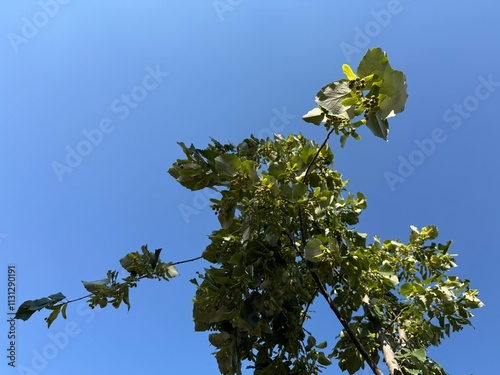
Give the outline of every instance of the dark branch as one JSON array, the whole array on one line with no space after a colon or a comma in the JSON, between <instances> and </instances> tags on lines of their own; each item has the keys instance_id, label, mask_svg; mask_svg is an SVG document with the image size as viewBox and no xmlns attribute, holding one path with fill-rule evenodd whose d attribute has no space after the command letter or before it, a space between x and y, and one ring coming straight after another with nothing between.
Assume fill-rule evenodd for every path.
<instances>
[{"instance_id":1,"label":"dark branch","mask_svg":"<svg viewBox=\"0 0 500 375\"><path fill-rule=\"evenodd\" d=\"M335 305L333 301L327 291L325 287L314 270L308 269L311 275L317 286L317 288L327 302L330 308L334 313L337 318L342 325L345 330L353 343L358 350L365 361L372 370L375 375L383 375L382 371L378 367L354 333L343 316ZM285 232L295 250L301 257L303 260L303 252L298 249L292 236L289 232Z\"/></svg>"},{"instance_id":2,"label":"dark branch","mask_svg":"<svg viewBox=\"0 0 500 375\"><path fill-rule=\"evenodd\" d=\"M304 181L306 181L309 173L313 164L314 164L319 155L319 154L323 148L326 144L329 138L335 129L332 126L332 128L328 133L323 142L319 148L315 155L309 164L306 170L305 176L304 177Z\"/></svg>"},{"instance_id":3,"label":"dark branch","mask_svg":"<svg viewBox=\"0 0 500 375\"><path fill-rule=\"evenodd\" d=\"M180 261L172 263L172 265L177 265L181 264L195 261L204 258L201 256L187 260Z\"/></svg>"}]
</instances>

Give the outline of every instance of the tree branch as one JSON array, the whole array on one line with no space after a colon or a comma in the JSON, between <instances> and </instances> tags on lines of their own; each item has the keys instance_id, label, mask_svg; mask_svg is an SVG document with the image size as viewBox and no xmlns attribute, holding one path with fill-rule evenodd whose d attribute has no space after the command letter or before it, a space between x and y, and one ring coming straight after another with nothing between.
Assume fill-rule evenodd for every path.
<instances>
[{"instance_id":1,"label":"tree branch","mask_svg":"<svg viewBox=\"0 0 500 375\"><path fill-rule=\"evenodd\" d=\"M316 298L316 294L319 290L318 291L318 287L313 293L310 300L307 305L305 311L304 309L304 314L302 318L300 326L302 327L306 319L307 315L307 313L311 305L314 300L315 296Z\"/></svg>"},{"instance_id":2,"label":"tree branch","mask_svg":"<svg viewBox=\"0 0 500 375\"><path fill-rule=\"evenodd\" d=\"M308 268L311 275L316 284L319 291L322 295L337 318L342 325L345 330L353 343L360 353L364 360L372 370L375 375L383 375L383 372L379 369L377 365L370 356L364 347L358 339L350 327L347 322L333 302L325 287L314 270ZM285 232L296 251L301 257L303 260L303 253L297 247L294 240L292 234ZM303 241L305 241L304 235L302 233ZM300 214L300 207L299 209L299 216Z\"/></svg>"},{"instance_id":3,"label":"tree branch","mask_svg":"<svg viewBox=\"0 0 500 375\"><path fill-rule=\"evenodd\" d=\"M328 132L326 137L311 161L308 166L306 170L306 172L304 176L304 181L306 181L308 175L311 169L312 165L313 165L322 149L326 144L329 138L335 129L333 126L332 129Z\"/></svg>"},{"instance_id":4,"label":"tree branch","mask_svg":"<svg viewBox=\"0 0 500 375\"><path fill-rule=\"evenodd\" d=\"M358 350L365 361L372 370L375 375L383 375L383 374L354 333L334 303L315 271L308 268L310 273L318 288L320 293L321 293L327 302L330 308L344 328L353 343ZM312 166L318 157L320 152L326 144L334 129L333 127L328 133L315 155L307 167L304 179L306 181ZM302 219L302 212L300 207L298 207L298 211L300 230L301 234L302 246L305 247L306 243L305 230ZM293 239L289 233L286 233L299 255L303 258L302 252L297 248Z\"/></svg>"},{"instance_id":5,"label":"tree branch","mask_svg":"<svg viewBox=\"0 0 500 375\"><path fill-rule=\"evenodd\" d=\"M177 265L181 264L195 261L204 258L201 256L198 257L186 260L175 262L171 264L173 265Z\"/></svg>"},{"instance_id":6,"label":"tree branch","mask_svg":"<svg viewBox=\"0 0 500 375\"><path fill-rule=\"evenodd\" d=\"M377 365L370 356L364 347L358 339L340 312L337 308L317 275L313 270L309 270L318 287L320 288L320 292L323 296L327 302L330 308L334 313L344 328L353 343L358 350L365 361L372 370L375 375L383 375L383 372L379 369Z\"/></svg>"},{"instance_id":7,"label":"tree branch","mask_svg":"<svg viewBox=\"0 0 500 375\"><path fill-rule=\"evenodd\" d=\"M177 262L173 262L172 265L177 265L195 261L204 258L201 256L198 257L186 260L179 261ZM72 300L69 300L63 303L67 304L78 301L83 299L88 298L94 295L92 293L85 296L80 297ZM136 281L143 279L147 277L147 275L144 275L137 278Z\"/></svg>"},{"instance_id":8,"label":"tree branch","mask_svg":"<svg viewBox=\"0 0 500 375\"><path fill-rule=\"evenodd\" d=\"M71 300L69 300L63 303L67 304L81 300L87 298L91 297L94 294L88 294L88 295L78 298Z\"/></svg>"},{"instance_id":9,"label":"tree branch","mask_svg":"<svg viewBox=\"0 0 500 375\"><path fill-rule=\"evenodd\" d=\"M384 361L389 369L389 374L393 375L402 373L399 365L395 357L395 354L387 338L385 329L382 325L377 317L376 317L370 312L371 308L371 303L368 295L365 295L362 300L364 309L375 332L377 340L381 348L384 357Z\"/></svg>"}]
</instances>

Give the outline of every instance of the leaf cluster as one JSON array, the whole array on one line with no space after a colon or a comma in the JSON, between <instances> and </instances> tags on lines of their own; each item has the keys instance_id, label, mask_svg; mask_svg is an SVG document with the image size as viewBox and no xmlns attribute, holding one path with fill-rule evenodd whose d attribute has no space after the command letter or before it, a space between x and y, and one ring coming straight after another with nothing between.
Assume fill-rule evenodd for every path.
<instances>
[{"instance_id":1,"label":"leaf cluster","mask_svg":"<svg viewBox=\"0 0 500 375\"><path fill-rule=\"evenodd\" d=\"M367 52L360 63L356 75L348 64L343 64L343 71L347 78L335 81L325 86L317 93L315 101L318 106L304 115L303 119L316 125L324 124L328 131L333 126L337 135L341 134L340 140L342 148L350 135L357 140L361 139L356 129L365 124L374 135L387 140L389 128L388 119L403 111L408 97L406 79L405 75L400 71L392 69L385 53L378 47ZM364 116L362 120L353 121L360 115Z\"/></svg>"},{"instance_id":2,"label":"leaf cluster","mask_svg":"<svg viewBox=\"0 0 500 375\"><path fill-rule=\"evenodd\" d=\"M130 310L129 289L136 286L139 281L144 278L163 280L168 281L179 274L172 262L164 263L158 258L162 249L158 249L153 253L148 250L147 245L141 246L141 252L131 252L121 259L120 263L125 270L129 273L129 276L123 278L121 282L118 279L118 272L109 270L106 278L89 282L82 281L83 286L90 294L74 300L63 302L66 298L61 292L54 294L48 297L35 300L30 300L26 301L19 306L15 316L16 319L28 320L35 312L45 308L52 311L49 316L45 319L49 328L60 313L65 320L67 318L66 310L69 303L84 299L86 299L91 308L98 306L103 308L110 304L117 309L123 302Z\"/></svg>"}]
</instances>

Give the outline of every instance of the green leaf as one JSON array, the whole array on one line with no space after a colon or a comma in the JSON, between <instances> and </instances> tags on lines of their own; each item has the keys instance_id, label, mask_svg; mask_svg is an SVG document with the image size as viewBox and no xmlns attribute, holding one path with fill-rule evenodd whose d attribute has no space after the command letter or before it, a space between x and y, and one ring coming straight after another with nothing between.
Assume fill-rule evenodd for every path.
<instances>
[{"instance_id":1,"label":"green leaf","mask_svg":"<svg viewBox=\"0 0 500 375\"><path fill-rule=\"evenodd\" d=\"M196 323L216 323L225 320L231 319L234 313L233 311L224 306L214 311L202 311L201 306L195 302L193 310L193 317ZM196 326L195 329L196 331Z\"/></svg>"},{"instance_id":2,"label":"green leaf","mask_svg":"<svg viewBox=\"0 0 500 375\"><path fill-rule=\"evenodd\" d=\"M277 180L282 181L286 176L286 165L285 163L275 162L270 162L268 165L268 170L270 175L276 178Z\"/></svg>"},{"instance_id":3,"label":"green leaf","mask_svg":"<svg viewBox=\"0 0 500 375\"><path fill-rule=\"evenodd\" d=\"M327 345L327 341L324 341L316 345L316 348L321 349L322 349L326 348L328 344Z\"/></svg>"},{"instance_id":4,"label":"green leaf","mask_svg":"<svg viewBox=\"0 0 500 375\"><path fill-rule=\"evenodd\" d=\"M240 167L241 161L236 155L232 154L223 154L215 158L215 162L216 170L219 174L228 176L233 177L236 173Z\"/></svg>"},{"instance_id":5,"label":"green leaf","mask_svg":"<svg viewBox=\"0 0 500 375\"><path fill-rule=\"evenodd\" d=\"M414 357L415 357L421 362L425 362L426 358L427 358L426 353L426 351L422 348L418 348L420 349L415 349L412 353Z\"/></svg>"},{"instance_id":6,"label":"green leaf","mask_svg":"<svg viewBox=\"0 0 500 375\"><path fill-rule=\"evenodd\" d=\"M420 375L421 373L421 371L417 369L410 369L405 367L405 369L409 374L414 375Z\"/></svg>"},{"instance_id":7,"label":"green leaf","mask_svg":"<svg viewBox=\"0 0 500 375\"><path fill-rule=\"evenodd\" d=\"M241 163L239 169L243 174L247 179L248 177L249 185L246 187L250 188L256 184L259 180L259 175L258 177L257 170L258 166L256 162L252 160L246 160Z\"/></svg>"},{"instance_id":8,"label":"green leaf","mask_svg":"<svg viewBox=\"0 0 500 375\"><path fill-rule=\"evenodd\" d=\"M326 366L331 365L331 360L322 352L318 352L318 361L321 365Z\"/></svg>"},{"instance_id":9,"label":"green leaf","mask_svg":"<svg viewBox=\"0 0 500 375\"><path fill-rule=\"evenodd\" d=\"M306 350L309 350L316 345L316 340L313 336L309 336L307 340L307 345Z\"/></svg>"},{"instance_id":10,"label":"green leaf","mask_svg":"<svg viewBox=\"0 0 500 375\"><path fill-rule=\"evenodd\" d=\"M22 303L19 307L16 313L15 317L16 319L27 320L37 311L42 309L51 307L55 304L66 298L63 294L59 292L60 293L53 294L45 298L34 300L29 300Z\"/></svg>"},{"instance_id":11,"label":"green leaf","mask_svg":"<svg viewBox=\"0 0 500 375\"><path fill-rule=\"evenodd\" d=\"M294 203L296 202L304 196L307 192L307 187L308 186L303 183L297 183L289 182L288 184L284 184L281 188L282 196Z\"/></svg>"},{"instance_id":12,"label":"green leaf","mask_svg":"<svg viewBox=\"0 0 500 375\"><path fill-rule=\"evenodd\" d=\"M61 301L66 298L61 292L58 293L47 296L49 297L46 298L50 299L52 304L54 304Z\"/></svg>"},{"instance_id":13,"label":"green leaf","mask_svg":"<svg viewBox=\"0 0 500 375\"><path fill-rule=\"evenodd\" d=\"M319 260L319 259L323 254L323 249L322 251L323 246L321 240L317 238L314 238L306 244L304 251L304 255L305 259L311 261L315 262Z\"/></svg>"},{"instance_id":14,"label":"green leaf","mask_svg":"<svg viewBox=\"0 0 500 375\"><path fill-rule=\"evenodd\" d=\"M42 308L37 308L33 309L31 308L33 300L29 300L24 302L19 306L15 316L16 319L20 319L25 321L29 319L35 312L40 310Z\"/></svg>"},{"instance_id":15,"label":"green leaf","mask_svg":"<svg viewBox=\"0 0 500 375\"><path fill-rule=\"evenodd\" d=\"M350 137L347 135L342 135L340 138L341 149L342 147L343 149L345 145L347 140Z\"/></svg>"},{"instance_id":16,"label":"green leaf","mask_svg":"<svg viewBox=\"0 0 500 375\"><path fill-rule=\"evenodd\" d=\"M67 319L66 311L68 304L66 303L65 302L62 306L61 313L63 318L66 319Z\"/></svg>"},{"instance_id":17,"label":"green leaf","mask_svg":"<svg viewBox=\"0 0 500 375\"><path fill-rule=\"evenodd\" d=\"M302 117L304 121L315 124L316 125L320 125L321 123L326 121L325 116L323 112L318 106L310 111Z\"/></svg>"},{"instance_id":18,"label":"green leaf","mask_svg":"<svg viewBox=\"0 0 500 375\"><path fill-rule=\"evenodd\" d=\"M346 98L351 96L351 90L349 87L349 81L345 80L333 82L323 87L317 94L315 102L328 112L333 116L338 116L349 119L353 118L354 115L352 107L347 107L342 104L342 101Z\"/></svg>"},{"instance_id":19,"label":"green leaf","mask_svg":"<svg viewBox=\"0 0 500 375\"><path fill-rule=\"evenodd\" d=\"M123 286L122 293L122 297L123 301L127 306L127 307L129 311L131 307L129 297L129 289L128 285L124 284Z\"/></svg>"},{"instance_id":20,"label":"green leaf","mask_svg":"<svg viewBox=\"0 0 500 375\"><path fill-rule=\"evenodd\" d=\"M383 139L386 140L388 135L389 127L387 120L381 118L380 111L378 112L369 114L366 120L366 125L371 131L374 135Z\"/></svg>"},{"instance_id":21,"label":"green leaf","mask_svg":"<svg viewBox=\"0 0 500 375\"><path fill-rule=\"evenodd\" d=\"M401 286L400 291L401 295L406 296L408 296L414 292L414 289L413 284L407 283L406 283Z\"/></svg>"},{"instance_id":22,"label":"green leaf","mask_svg":"<svg viewBox=\"0 0 500 375\"><path fill-rule=\"evenodd\" d=\"M81 281L85 289L91 293L95 294L96 293L104 286L105 286L109 283L109 279L105 277L105 279L96 280L91 282Z\"/></svg>"},{"instance_id":23,"label":"green leaf","mask_svg":"<svg viewBox=\"0 0 500 375\"><path fill-rule=\"evenodd\" d=\"M216 347L219 348L225 345L230 338L230 337L229 333L225 332L220 332L222 333L215 333L209 334L209 342Z\"/></svg>"},{"instance_id":24,"label":"green leaf","mask_svg":"<svg viewBox=\"0 0 500 375\"><path fill-rule=\"evenodd\" d=\"M105 308L107 306L108 302L107 298L103 297L101 298L100 298L98 303L101 308ZM113 304L117 309L120 303L118 298L115 303Z\"/></svg>"},{"instance_id":25,"label":"green leaf","mask_svg":"<svg viewBox=\"0 0 500 375\"><path fill-rule=\"evenodd\" d=\"M379 116L381 120L385 120L396 115L404 110L405 104L408 97L406 79L405 75L400 71L395 70L390 66L386 54L379 48L375 48L366 52L359 65L357 71L358 75L362 77L374 74L380 79L379 83L380 87L380 93L384 97L379 105L380 110Z\"/></svg>"},{"instance_id":26,"label":"green leaf","mask_svg":"<svg viewBox=\"0 0 500 375\"><path fill-rule=\"evenodd\" d=\"M226 229L230 228L234 221L235 212L236 208L233 204L228 204L220 208L220 210L218 216L219 223L221 224L222 228Z\"/></svg>"},{"instance_id":27,"label":"green leaf","mask_svg":"<svg viewBox=\"0 0 500 375\"><path fill-rule=\"evenodd\" d=\"M156 267L159 261L159 256L162 250L161 248L157 249L156 248L154 255L151 255L151 268L154 270Z\"/></svg>"},{"instance_id":28,"label":"green leaf","mask_svg":"<svg viewBox=\"0 0 500 375\"><path fill-rule=\"evenodd\" d=\"M353 95L351 92L351 95L342 100L342 105L346 106L347 107L358 104L360 102L360 98L356 95Z\"/></svg>"},{"instance_id":29,"label":"green leaf","mask_svg":"<svg viewBox=\"0 0 500 375\"><path fill-rule=\"evenodd\" d=\"M213 173L212 169L215 165L214 158L222 152L214 150L215 147L226 149L230 149L231 145L224 146L212 139L216 146L211 146L211 148L204 150L198 150L192 145L188 148L181 142L178 143L186 155L186 159L178 159L167 172L185 187L191 190L199 190L208 187L212 187L219 182L216 175Z\"/></svg>"},{"instance_id":30,"label":"green leaf","mask_svg":"<svg viewBox=\"0 0 500 375\"><path fill-rule=\"evenodd\" d=\"M375 49L368 50L360 62L357 71L358 76L363 77L368 76L374 74L382 78L384 75L385 71L389 66L388 59L385 52L380 48L373 48Z\"/></svg>"},{"instance_id":31,"label":"green leaf","mask_svg":"<svg viewBox=\"0 0 500 375\"><path fill-rule=\"evenodd\" d=\"M349 80L353 80L357 78L356 74L353 71L351 67L347 64L343 64L342 67L342 69L344 73Z\"/></svg>"},{"instance_id":32,"label":"green leaf","mask_svg":"<svg viewBox=\"0 0 500 375\"><path fill-rule=\"evenodd\" d=\"M432 226L427 226L422 228L421 232L421 236L426 240L432 240L438 237L438 229L436 226L430 225Z\"/></svg>"},{"instance_id":33,"label":"green leaf","mask_svg":"<svg viewBox=\"0 0 500 375\"><path fill-rule=\"evenodd\" d=\"M45 319L49 329L50 327L59 314L61 310L62 305L56 305L58 306L54 306L52 313Z\"/></svg>"},{"instance_id":34,"label":"green leaf","mask_svg":"<svg viewBox=\"0 0 500 375\"><path fill-rule=\"evenodd\" d=\"M405 106L408 96L406 78L402 72L398 71L394 71L392 69L386 71L383 84L381 88L380 93L386 96L380 104L380 114L381 118L386 119L394 116L399 113L404 111Z\"/></svg>"},{"instance_id":35,"label":"green leaf","mask_svg":"<svg viewBox=\"0 0 500 375\"><path fill-rule=\"evenodd\" d=\"M121 265L125 270L129 271L131 266L134 264L134 258L132 254L133 253L130 253L128 254L119 260L119 261Z\"/></svg>"}]
</instances>

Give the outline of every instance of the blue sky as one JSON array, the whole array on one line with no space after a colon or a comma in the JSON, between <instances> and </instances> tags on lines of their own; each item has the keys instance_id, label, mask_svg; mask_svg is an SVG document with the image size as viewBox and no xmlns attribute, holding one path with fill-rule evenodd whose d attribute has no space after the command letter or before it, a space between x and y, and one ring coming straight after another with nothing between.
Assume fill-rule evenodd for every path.
<instances>
[{"instance_id":1,"label":"blue sky","mask_svg":"<svg viewBox=\"0 0 500 375\"><path fill-rule=\"evenodd\" d=\"M388 143L374 137L365 128L362 142L349 141L342 151L332 138L337 167L350 182L350 190L364 192L369 202L358 229L371 235L406 240L410 226L438 225L442 242L454 239L453 252L459 253L457 275L471 280L486 305L473 320L474 326L452 336L433 355L452 375L495 374L499 330L496 278L500 258L498 232L500 201L498 190L499 131L497 112L500 99L499 5L493 1L482 2L480 7L469 2L392 0L351 2L315 1L252 2L241 0L201 1L99 1L35 0L0 2L0 182L0 268L5 285L3 301L7 300L7 265L16 265L17 301L42 297L60 291L72 300L86 293L79 280L103 279L108 269L119 269L119 258L147 243L151 249L162 247L162 259L176 261L198 256L208 243L207 235L218 226L205 194L186 191L167 174L168 167L181 155L176 140L204 147L211 137L236 143L250 134L267 137L274 131L286 134L299 132L320 141L325 131L301 120L301 116L314 106L314 96L320 87L342 77L342 63L356 67L367 48L379 46L387 51L392 66L407 73L409 96L405 112L392 120ZM1 374L106 374L159 373L170 374L219 373L206 333L194 333L191 312L194 286L187 281L207 264L199 262L179 266L180 276L169 283L146 281L131 293L132 308L91 310L82 303L68 307L68 320L58 319L48 331L41 312L17 326L17 369L10 369L2 355ZM317 322L311 325L321 339L333 341L340 328L322 302L316 305ZM8 347L6 313L1 324L0 348ZM341 373L334 364L325 373Z\"/></svg>"}]
</instances>

